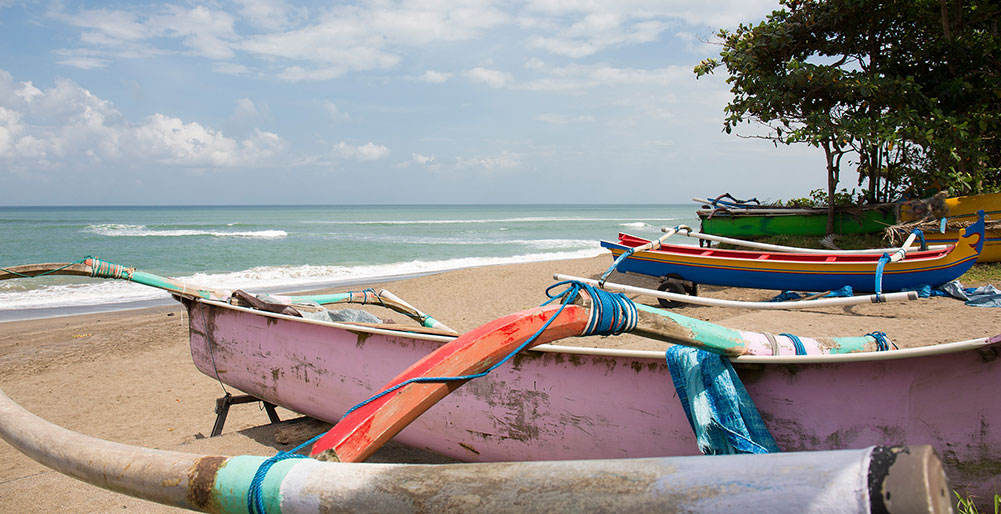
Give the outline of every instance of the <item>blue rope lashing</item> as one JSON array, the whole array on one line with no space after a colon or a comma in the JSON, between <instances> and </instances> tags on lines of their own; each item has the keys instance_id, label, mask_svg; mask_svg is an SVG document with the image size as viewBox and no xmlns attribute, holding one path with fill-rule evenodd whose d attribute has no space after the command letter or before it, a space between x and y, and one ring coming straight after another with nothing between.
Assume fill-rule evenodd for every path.
<instances>
[{"instance_id":1,"label":"blue rope lashing","mask_svg":"<svg viewBox=\"0 0 1001 514\"><path fill-rule=\"evenodd\" d=\"M865 335L872 336L875 341L877 347L877 351L889 351L892 344L893 349L899 349L896 344L889 340L887 336L884 332L878 331L874 331Z\"/></svg>"},{"instance_id":2,"label":"blue rope lashing","mask_svg":"<svg viewBox=\"0 0 1001 514\"><path fill-rule=\"evenodd\" d=\"M627 248L613 263L609 269L602 274L598 281L600 286L603 286L607 278L612 272L616 270L619 264L624 260L630 256L635 252L635 248Z\"/></svg>"},{"instance_id":3,"label":"blue rope lashing","mask_svg":"<svg viewBox=\"0 0 1001 514\"><path fill-rule=\"evenodd\" d=\"M925 252L928 248L922 229L915 229L911 232L916 235L920 242L920 250Z\"/></svg>"},{"instance_id":4,"label":"blue rope lashing","mask_svg":"<svg viewBox=\"0 0 1001 514\"><path fill-rule=\"evenodd\" d=\"M297 458L307 458L309 457L295 453L320 438L321 434L288 452L281 452L265 460L259 467L254 476L248 489L247 502L247 509L250 514L266 514L262 488L264 480L268 472L274 464L282 460Z\"/></svg>"},{"instance_id":5,"label":"blue rope lashing","mask_svg":"<svg viewBox=\"0 0 1001 514\"><path fill-rule=\"evenodd\" d=\"M807 353L806 349L801 340L798 336L791 334L787 333L783 333L778 335L784 336L790 339L793 344L795 349L796 355L806 355Z\"/></svg>"},{"instance_id":6,"label":"blue rope lashing","mask_svg":"<svg viewBox=\"0 0 1001 514\"><path fill-rule=\"evenodd\" d=\"M604 291L578 281L563 281L548 287L546 293L549 299L541 305L552 303L559 298L563 299L560 308L543 326L524 342L502 359L483 372L463 376L445 377L415 377L384 390L350 408L343 417L377 399L412 383L421 383L463 381L483 377L512 358L516 354L536 340L563 311L565 307L577 299L581 291L585 291L593 300L588 322L581 336L596 335L616 335L633 330L637 326L638 312L634 302L625 295ZM266 514L262 492L262 485L268 472L275 463L290 458L308 458L295 453L318 440L324 434L320 434L288 452L280 452L262 462L252 480L247 499L248 511L252 514ZM566 289L554 294L551 290L565 284L569 285Z\"/></svg>"},{"instance_id":7,"label":"blue rope lashing","mask_svg":"<svg viewBox=\"0 0 1001 514\"><path fill-rule=\"evenodd\" d=\"M887 253L883 253L878 262L876 267L875 278L875 294L878 301L881 300L883 270L885 266L890 260L890 255Z\"/></svg>"}]
</instances>

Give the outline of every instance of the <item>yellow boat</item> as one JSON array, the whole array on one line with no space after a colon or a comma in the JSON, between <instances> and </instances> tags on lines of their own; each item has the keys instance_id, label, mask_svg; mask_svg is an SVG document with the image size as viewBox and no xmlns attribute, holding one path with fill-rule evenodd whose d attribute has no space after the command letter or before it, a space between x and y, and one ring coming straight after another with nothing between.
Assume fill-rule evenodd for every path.
<instances>
[{"instance_id":1,"label":"yellow boat","mask_svg":"<svg viewBox=\"0 0 1001 514\"><path fill-rule=\"evenodd\" d=\"M977 212L982 209L987 216L984 246L977 260L978 263L991 262L1001 262L1001 193L974 195L947 198L943 192L929 199L901 203L899 217L898 233L904 228L922 228L927 244L954 244L960 239L960 229L971 224L977 220ZM945 231L941 232L940 221L943 217L947 220Z\"/></svg>"}]
</instances>

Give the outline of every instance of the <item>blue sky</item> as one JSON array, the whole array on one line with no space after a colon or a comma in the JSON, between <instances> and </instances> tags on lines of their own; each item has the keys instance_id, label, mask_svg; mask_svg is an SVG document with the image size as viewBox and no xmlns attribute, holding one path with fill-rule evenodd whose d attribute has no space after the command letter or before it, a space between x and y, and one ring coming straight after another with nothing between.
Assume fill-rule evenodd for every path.
<instances>
[{"instance_id":1,"label":"blue sky","mask_svg":"<svg viewBox=\"0 0 1001 514\"><path fill-rule=\"evenodd\" d=\"M0 205L468 203L686 203L693 197L724 193L773 199L806 196L809 190L826 186L822 153L807 147L782 147L721 133L723 109L730 97L722 75L695 80L692 66L720 51L710 42L718 29L762 20L778 1L742 0L694 1L652 0L592 1L368 1L298 4L264 0L157 3L0 0Z\"/></svg>"}]
</instances>

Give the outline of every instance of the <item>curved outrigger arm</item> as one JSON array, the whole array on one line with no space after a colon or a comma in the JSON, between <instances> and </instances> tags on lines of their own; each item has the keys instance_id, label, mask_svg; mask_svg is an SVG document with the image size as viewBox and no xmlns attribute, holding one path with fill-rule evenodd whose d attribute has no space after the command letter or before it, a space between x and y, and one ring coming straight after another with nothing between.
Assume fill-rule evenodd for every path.
<instances>
[{"instance_id":1,"label":"curved outrigger arm","mask_svg":"<svg viewBox=\"0 0 1001 514\"><path fill-rule=\"evenodd\" d=\"M855 512L872 497L905 498L929 502L926 512L945 512L950 498L938 494L948 483L940 460L930 446L873 447L854 450L790 453L755 456L682 457L536 462L429 465L393 464L352 464L293 459L277 462L259 488L266 511L281 513L387 511L464 511L472 504L491 512L617 511L622 512L651 512L681 509L698 510L714 504L724 511L734 504L729 484L741 483L753 490L771 490L772 506L758 505L767 510L816 508L817 496L803 491L824 491L833 501L826 507ZM246 513L249 492L265 457L204 455L152 449L110 442L64 429L26 411L0 390L0 437L29 457L65 475L115 492L171 506L212 513Z\"/></svg>"},{"instance_id":2,"label":"curved outrigger arm","mask_svg":"<svg viewBox=\"0 0 1001 514\"><path fill-rule=\"evenodd\" d=\"M165 277L101 260L95 257L87 257L78 261L70 263L39 263L0 268L0 280L39 277L49 275L82 276L86 277L124 280L163 290L177 296L194 299L198 298L242 305L242 301L235 297L233 290L204 287L174 278ZM380 305L410 317L425 327L456 333L455 331L384 289L378 293L371 290L329 294L286 296L270 296L290 304L313 302L323 305L346 303Z\"/></svg>"}]
</instances>

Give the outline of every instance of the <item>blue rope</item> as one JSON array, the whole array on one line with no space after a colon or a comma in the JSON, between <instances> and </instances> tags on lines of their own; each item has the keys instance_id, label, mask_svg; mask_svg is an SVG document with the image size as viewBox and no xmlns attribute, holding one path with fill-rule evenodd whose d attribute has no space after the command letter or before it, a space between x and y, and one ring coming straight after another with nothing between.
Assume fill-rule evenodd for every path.
<instances>
[{"instance_id":1,"label":"blue rope","mask_svg":"<svg viewBox=\"0 0 1001 514\"><path fill-rule=\"evenodd\" d=\"M883 270L886 264L890 261L890 257L888 253L883 253L878 262L876 267L875 278L875 294L878 301L881 301L882 281Z\"/></svg>"},{"instance_id":2,"label":"blue rope","mask_svg":"<svg viewBox=\"0 0 1001 514\"><path fill-rule=\"evenodd\" d=\"M916 234L920 242L920 251L924 251L928 249L928 247L922 230L918 229L914 229L911 233Z\"/></svg>"},{"instance_id":3,"label":"blue rope","mask_svg":"<svg viewBox=\"0 0 1001 514\"><path fill-rule=\"evenodd\" d=\"M598 281L600 286L603 286L607 278L612 272L616 270L618 266L622 261L631 256L635 252L635 248L627 248L613 263L610 268L602 274Z\"/></svg>"},{"instance_id":4,"label":"blue rope","mask_svg":"<svg viewBox=\"0 0 1001 514\"><path fill-rule=\"evenodd\" d=\"M342 420L354 411L392 392L412 383L420 383L464 381L485 376L498 367L502 365L537 339L563 311L565 307L577 299L581 291L585 291L593 300L588 322L581 335L616 335L633 330L636 326L638 319L637 309L632 300L622 294L604 291L578 281L564 281L552 285L545 290L549 299L542 306L549 304L560 298L563 299L560 308L541 328L509 354L483 372L468 375L449 377L414 377L380 392L352 407L342 416ZM320 434L288 452L281 452L265 460L257 470L249 488L247 500L248 510L251 514L265 514L262 486L266 475L273 465L279 461L291 458L308 458L296 452L318 440L324 434ZM555 294L550 291L567 283L567 288Z\"/></svg>"},{"instance_id":5,"label":"blue rope","mask_svg":"<svg viewBox=\"0 0 1001 514\"><path fill-rule=\"evenodd\" d=\"M870 336L875 340L877 347L877 351L889 351L891 344L894 349L899 349L896 344L890 341L885 333L878 331L874 331L865 335Z\"/></svg>"},{"instance_id":6,"label":"blue rope","mask_svg":"<svg viewBox=\"0 0 1001 514\"><path fill-rule=\"evenodd\" d=\"M791 340L793 344L795 349L796 355L806 355L807 353L806 349L801 340L798 336L792 334L786 333L779 334L779 335L787 337Z\"/></svg>"}]
</instances>

